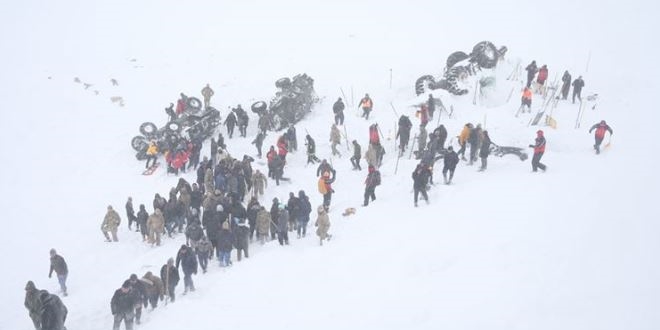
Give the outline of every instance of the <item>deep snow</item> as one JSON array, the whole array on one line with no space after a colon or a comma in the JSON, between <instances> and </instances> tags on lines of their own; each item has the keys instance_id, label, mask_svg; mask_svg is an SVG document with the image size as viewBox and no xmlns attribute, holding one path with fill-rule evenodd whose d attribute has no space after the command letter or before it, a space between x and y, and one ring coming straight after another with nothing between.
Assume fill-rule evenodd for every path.
<instances>
[{"instance_id":1,"label":"deep snow","mask_svg":"<svg viewBox=\"0 0 660 330\"><path fill-rule=\"evenodd\" d=\"M0 148L5 154L0 203L6 224L0 236L6 271L0 275L0 329L30 329L32 325L22 305L26 280L34 280L37 286L57 293L57 280L47 278L49 248L55 247L69 263L68 329L110 329L109 298L129 274L156 270L175 253L183 239L167 240L159 249L143 245L136 234L127 231L123 208L127 195L149 207L155 192L166 193L177 179L161 170L145 178L129 144L140 123L149 120L164 124L164 109L181 92L196 96L207 82L215 89L214 105L225 115L227 107L272 97L276 79L305 71L314 78L316 91L324 101L297 127L300 147L305 128L315 137L320 157L329 158L330 108L342 89L353 102L347 104L347 131L366 149L368 124L378 121L386 137L393 137L395 117L388 103L418 123L410 106L424 99L414 97L413 82L421 74L440 76L447 55L456 50L468 51L483 39L510 48L505 67L534 60L550 67L550 80L565 69L586 79L584 94L599 93L596 110L586 110L581 129L574 129L576 106L562 103L555 111L559 129L544 128L549 144L543 160L549 167L548 173L530 174L530 164L512 157L490 158L487 172L460 164L452 186L435 186L430 192L431 204L413 208L410 173L417 162L402 158L395 176L394 140L385 140L387 153L377 201L350 218L340 217L341 210L361 204L365 172L352 172L347 156L332 159L338 173L331 215L333 240L320 248L314 236L292 241L290 247L252 245L251 258L224 271L216 267L195 279L198 291L145 315L141 329L216 329L220 327L327 328L342 327L438 329L656 329L660 326L658 221L652 206L658 193L658 176L654 171L658 145L653 125L658 119L653 95L658 89L652 32L658 30L656 3L603 1L536 3L514 1L449 3L418 1L392 4L374 1L283 1L96 2L74 1L13 3L0 13L1 87L3 128ZM472 106L472 94L461 99L436 92L456 109L454 118L440 120L454 137L465 122L485 123L494 143L523 146L532 143L537 128L525 126L530 117L513 118L520 101L517 90L508 105L491 108ZM263 202L303 189L320 205L313 167L305 168L302 148L290 158L284 174L294 181L276 188L271 181ZM588 126L605 118L615 131L612 146L598 157L593 154ZM99 227L108 203L120 211L123 221L118 244L104 243ZM247 138L227 140L232 155L255 154L250 142L255 133L253 117ZM356 115L357 100L367 91L375 101L373 117L368 123ZM109 102L110 96L122 96L127 102L123 108ZM508 94L511 86L500 78L498 92ZM74 76L94 85L88 90L73 82ZM264 146L273 144L277 134L269 134ZM108 79L116 78L121 85L113 88Z\"/></svg>"}]
</instances>

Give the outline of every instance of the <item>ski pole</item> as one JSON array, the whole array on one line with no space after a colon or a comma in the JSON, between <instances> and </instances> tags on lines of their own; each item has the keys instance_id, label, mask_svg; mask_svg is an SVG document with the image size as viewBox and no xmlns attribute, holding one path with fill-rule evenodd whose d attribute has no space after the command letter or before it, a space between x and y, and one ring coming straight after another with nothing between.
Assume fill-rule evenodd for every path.
<instances>
[{"instance_id":1,"label":"ski pole","mask_svg":"<svg viewBox=\"0 0 660 330\"><path fill-rule=\"evenodd\" d=\"M394 106L393 105L391 101L390 103L391 107L396 116L397 119L399 116Z\"/></svg>"}]
</instances>

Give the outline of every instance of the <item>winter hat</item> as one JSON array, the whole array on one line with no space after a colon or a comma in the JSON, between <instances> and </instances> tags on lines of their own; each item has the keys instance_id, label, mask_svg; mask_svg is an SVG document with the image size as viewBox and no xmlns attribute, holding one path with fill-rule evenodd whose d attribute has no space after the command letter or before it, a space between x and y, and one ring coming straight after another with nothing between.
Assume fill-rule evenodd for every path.
<instances>
[{"instance_id":1,"label":"winter hat","mask_svg":"<svg viewBox=\"0 0 660 330\"><path fill-rule=\"evenodd\" d=\"M50 255L55 255L57 253L55 249L53 247L50 251Z\"/></svg>"},{"instance_id":2,"label":"winter hat","mask_svg":"<svg viewBox=\"0 0 660 330\"><path fill-rule=\"evenodd\" d=\"M542 130L538 130L537 133L538 136L543 136L544 132Z\"/></svg>"},{"instance_id":3,"label":"winter hat","mask_svg":"<svg viewBox=\"0 0 660 330\"><path fill-rule=\"evenodd\" d=\"M131 284L129 280L127 280L122 284L122 288L126 288L126 289L131 287Z\"/></svg>"},{"instance_id":4,"label":"winter hat","mask_svg":"<svg viewBox=\"0 0 660 330\"><path fill-rule=\"evenodd\" d=\"M323 205L319 205L321 206L318 206L317 210L319 214L323 213L327 210L325 210L325 206Z\"/></svg>"},{"instance_id":5,"label":"winter hat","mask_svg":"<svg viewBox=\"0 0 660 330\"><path fill-rule=\"evenodd\" d=\"M167 264L172 264L174 263L174 259L171 257L167 260Z\"/></svg>"},{"instance_id":6,"label":"winter hat","mask_svg":"<svg viewBox=\"0 0 660 330\"><path fill-rule=\"evenodd\" d=\"M138 280L138 278L136 274L131 274L129 278L129 280L134 281Z\"/></svg>"},{"instance_id":7,"label":"winter hat","mask_svg":"<svg viewBox=\"0 0 660 330\"><path fill-rule=\"evenodd\" d=\"M222 223L222 229L224 229L228 230L229 228L229 221L226 221Z\"/></svg>"},{"instance_id":8,"label":"winter hat","mask_svg":"<svg viewBox=\"0 0 660 330\"><path fill-rule=\"evenodd\" d=\"M31 291L36 289L35 284L34 285L33 281L29 281L26 283L25 290L27 291Z\"/></svg>"},{"instance_id":9,"label":"winter hat","mask_svg":"<svg viewBox=\"0 0 660 330\"><path fill-rule=\"evenodd\" d=\"M107 210L112 210L113 209L111 205L108 205Z\"/></svg>"},{"instance_id":10,"label":"winter hat","mask_svg":"<svg viewBox=\"0 0 660 330\"><path fill-rule=\"evenodd\" d=\"M606 125L606 121L605 120L601 120L600 124L602 125Z\"/></svg>"}]
</instances>

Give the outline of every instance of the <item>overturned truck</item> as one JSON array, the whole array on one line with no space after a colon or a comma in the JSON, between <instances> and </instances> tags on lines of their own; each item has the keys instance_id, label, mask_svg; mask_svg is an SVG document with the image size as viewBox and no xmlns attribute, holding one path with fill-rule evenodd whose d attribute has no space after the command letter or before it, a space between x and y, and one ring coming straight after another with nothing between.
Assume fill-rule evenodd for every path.
<instances>
[{"instance_id":1,"label":"overturned truck","mask_svg":"<svg viewBox=\"0 0 660 330\"><path fill-rule=\"evenodd\" d=\"M300 74L291 78L285 77L276 81L275 85L278 90L268 105L265 101L259 101L252 104L251 110L259 116L259 128L264 131L269 130L278 131L298 122L308 113L310 112L314 104L319 100L314 90L313 84L314 80L306 74Z\"/></svg>"},{"instance_id":2,"label":"overturned truck","mask_svg":"<svg viewBox=\"0 0 660 330\"><path fill-rule=\"evenodd\" d=\"M170 116L170 121L160 128L151 122L146 122L141 125L139 129L141 135L135 136L131 141L131 145L137 153L135 157L139 160L147 159L146 153L150 141L155 141L161 154L169 150L175 149L183 138L189 141L196 140L202 141L213 135L215 129L219 126L221 118L219 111L212 107L208 107L202 110L202 104L199 99L182 95L185 105L184 111L178 115L172 115L172 105L165 110Z\"/></svg>"},{"instance_id":3,"label":"overturned truck","mask_svg":"<svg viewBox=\"0 0 660 330\"><path fill-rule=\"evenodd\" d=\"M435 77L431 75L425 75L418 78L415 83L415 88L416 96L425 93L426 89L434 90L437 89L443 89L454 95L463 95L468 93L467 89L460 86L459 82L465 80L469 75L473 75L482 69L488 69L495 68L499 60L504 56L507 51L507 47L503 46L498 49L490 41L482 41L475 45L470 55L461 51L457 51L449 55L446 62L446 67L443 76L440 80L436 81Z\"/></svg>"}]
</instances>

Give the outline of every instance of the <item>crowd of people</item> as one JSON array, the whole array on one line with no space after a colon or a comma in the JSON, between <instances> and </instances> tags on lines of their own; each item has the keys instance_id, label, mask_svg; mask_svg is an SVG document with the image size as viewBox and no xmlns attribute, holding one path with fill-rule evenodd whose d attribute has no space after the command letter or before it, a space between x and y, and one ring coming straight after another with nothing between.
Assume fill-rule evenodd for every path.
<instances>
[{"instance_id":1,"label":"crowd of people","mask_svg":"<svg viewBox=\"0 0 660 330\"><path fill-rule=\"evenodd\" d=\"M149 270L141 277L132 273L113 294L111 301L111 312L114 317L113 329L119 329L121 322L128 329L141 322L142 308L156 308L161 301L174 303L181 270L183 274L183 295L196 290L193 279L199 270L204 274L214 259L221 268L233 265L232 250L236 250L235 261L250 257L250 245L275 240L282 246L290 245L289 233L304 239L314 209L305 190L290 192L287 200L274 197L269 208L260 201L271 178L278 185L282 181L288 153L297 151L296 127L291 124L266 154L268 169L267 176L252 167L253 158L245 154L240 161L229 154L222 133L212 140L210 154L199 161L203 141L182 139L165 157L170 171L176 173L190 169L196 170L196 180L191 184L184 178L179 178L176 186L171 188L166 198L156 193L151 204L151 213L140 203L136 214L132 198L128 197L124 206L129 230L138 232L146 244L156 247L161 245L163 237L185 236L185 240L174 257L168 259L157 274ZM460 148L457 153L451 145L447 145L448 130L441 124L428 134L427 127L436 110L436 100L430 94L428 100L421 106L419 132L414 141L419 147L414 153L419 162L412 173L414 207L418 206L419 197L430 203L427 191L433 182L433 168L437 160L443 159L442 173L445 185L451 184L457 167L461 160L471 165L481 158L480 172L486 170L492 142L488 133L478 124L466 123L457 138ZM320 160L316 155L316 144L309 132L305 137L307 164L317 164L318 190L324 202L316 208L315 226L320 245L331 239L329 214L337 172L326 159ZM59 298L45 290L38 290L32 281L27 281L25 304L36 329L63 330L68 310ZM368 146L364 156L367 163L363 207L376 200L376 189L381 183L380 169L385 153L378 124L369 125ZM342 157L337 148L343 135L339 129L345 122L343 99L338 98L332 108L335 117L330 132L332 156ZM117 242L121 216L112 206L108 206L101 228L106 241ZM234 127L238 125L241 138L246 136L249 117L239 104L225 119L228 137L232 139ZM55 271L63 294L67 296L68 267L63 257L52 248L49 278ZM548 72L546 64L539 70L534 61L527 67L528 79L524 98L531 102L531 85L534 75L539 72L534 89L542 93ZM409 117L403 115L399 117L397 133L399 158L407 150L413 125ZM543 130L538 130L535 142L528 146L534 150L531 169L545 171L548 167L540 162L545 150L546 142ZM596 132L594 148L598 154L606 132L614 133L604 120L589 129ZM353 171L361 171L362 148L357 140L353 140L351 162ZM254 140L258 158L262 157L262 147L269 127L261 125ZM359 104L363 118L368 119L374 105L367 93ZM570 75L565 71L561 92L563 100L567 98ZM580 92L584 84L581 77L573 82L574 97L581 98ZM207 108L214 92L207 83L202 92ZM151 150L147 163L156 161L158 150ZM469 160L465 155L469 147Z\"/></svg>"}]
</instances>

